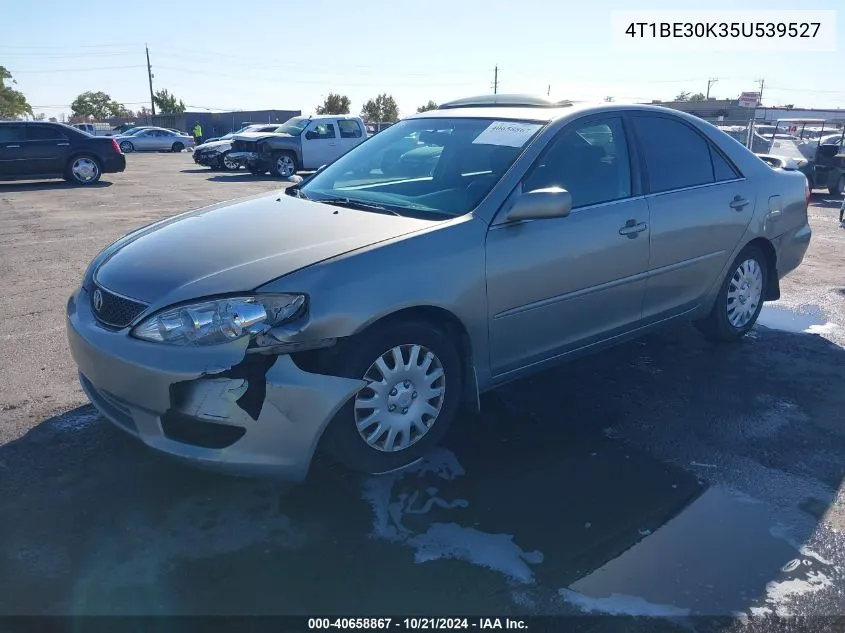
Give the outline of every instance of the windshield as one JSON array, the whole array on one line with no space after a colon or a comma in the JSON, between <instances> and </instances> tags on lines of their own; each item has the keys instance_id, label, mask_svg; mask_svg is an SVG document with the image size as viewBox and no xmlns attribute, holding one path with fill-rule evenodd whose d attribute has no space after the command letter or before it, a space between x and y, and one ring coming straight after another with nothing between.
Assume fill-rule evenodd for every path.
<instances>
[{"instance_id":1,"label":"windshield","mask_svg":"<svg viewBox=\"0 0 845 633\"><path fill-rule=\"evenodd\" d=\"M290 119L276 129L274 133L284 133L293 136L297 136L301 134L310 121L310 119L306 117L295 117Z\"/></svg>"},{"instance_id":2,"label":"windshield","mask_svg":"<svg viewBox=\"0 0 845 633\"><path fill-rule=\"evenodd\" d=\"M317 201L339 198L379 205L400 213L413 215L415 211L444 218L462 215L473 209L490 191L544 124L526 121L501 121L484 118L421 118L402 121L372 137L311 178L301 189L306 196Z\"/></svg>"}]
</instances>

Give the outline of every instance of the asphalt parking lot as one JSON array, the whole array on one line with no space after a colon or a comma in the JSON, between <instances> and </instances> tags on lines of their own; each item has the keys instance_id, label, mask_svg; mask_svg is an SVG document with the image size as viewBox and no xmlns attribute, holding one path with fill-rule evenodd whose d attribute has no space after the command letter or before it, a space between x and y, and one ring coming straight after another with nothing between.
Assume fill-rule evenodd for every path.
<instances>
[{"instance_id":1,"label":"asphalt parking lot","mask_svg":"<svg viewBox=\"0 0 845 633\"><path fill-rule=\"evenodd\" d=\"M817 194L810 212L814 238L803 266L782 283L783 300L767 306L755 331L737 345L718 347L705 343L691 327L677 328L503 388L484 397L482 415L461 417L439 450L405 472L379 477L353 476L320 459L305 484L290 488L274 482L233 479L197 471L154 454L98 417L78 386L64 333L64 304L98 250L136 227L194 207L284 187L282 180L197 168L185 154L129 155L126 173L106 176L97 187L77 188L58 182L0 184L0 429L0 614L390 614L627 613L651 615L845 614L845 495L841 492L845 465L845 231L838 223L839 199Z\"/></svg>"}]
</instances>

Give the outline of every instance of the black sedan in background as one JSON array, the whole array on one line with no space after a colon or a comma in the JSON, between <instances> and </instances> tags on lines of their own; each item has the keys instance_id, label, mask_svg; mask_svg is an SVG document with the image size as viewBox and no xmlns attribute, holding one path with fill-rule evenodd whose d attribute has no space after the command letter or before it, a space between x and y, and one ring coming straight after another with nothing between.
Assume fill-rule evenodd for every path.
<instances>
[{"instance_id":1,"label":"black sedan in background","mask_svg":"<svg viewBox=\"0 0 845 633\"><path fill-rule=\"evenodd\" d=\"M60 123L20 121L0 121L0 180L26 180L48 178L62 178L75 184L90 185L98 181L103 173L124 172L126 165L126 159L114 139L107 137L97 137Z\"/></svg>"}]
</instances>

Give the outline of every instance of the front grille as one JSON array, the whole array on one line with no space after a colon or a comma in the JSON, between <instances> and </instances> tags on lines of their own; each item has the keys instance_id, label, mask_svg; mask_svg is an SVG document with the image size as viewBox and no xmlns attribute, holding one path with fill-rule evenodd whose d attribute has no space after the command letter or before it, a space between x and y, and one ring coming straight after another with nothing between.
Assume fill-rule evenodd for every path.
<instances>
[{"instance_id":1,"label":"front grille","mask_svg":"<svg viewBox=\"0 0 845 633\"><path fill-rule=\"evenodd\" d=\"M96 318L103 323L115 327L126 327L147 308L146 304L117 295L96 284L91 296L91 304L93 312Z\"/></svg>"},{"instance_id":2,"label":"front grille","mask_svg":"<svg viewBox=\"0 0 845 633\"><path fill-rule=\"evenodd\" d=\"M232 145L232 151L239 152L252 152L256 151L256 143L252 141L235 140Z\"/></svg>"}]
</instances>

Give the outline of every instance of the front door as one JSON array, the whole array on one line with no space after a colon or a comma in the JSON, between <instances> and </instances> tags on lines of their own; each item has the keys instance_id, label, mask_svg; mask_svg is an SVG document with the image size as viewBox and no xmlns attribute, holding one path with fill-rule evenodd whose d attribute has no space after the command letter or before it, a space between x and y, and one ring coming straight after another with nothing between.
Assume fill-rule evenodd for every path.
<instances>
[{"instance_id":1,"label":"front door","mask_svg":"<svg viewBox=\"0 0 845 633\"><path fill-rule=\"evenodd\" d=\"M302 134L302 168L308 170L316 169L325 164L330 163L343 153L339 140L336 126L332 120L313 120Z\"/></svg>"},{"instance_id":2,"label":"front door","mask_svg":"<svg viewBox=\"0 0 845 633\"><path fill-rule=\"evenodd\" d=\"M23 125L13 124L0 124L0 177L18 176L29 172L25 163L22 159L22 147L25 142L25 133Z\"/></svg>"},{"instance_id":3,"label":"front door","mask_svg":"<svg viewBox=\"0 0 845 633\"><path fill-rule=\"evenodd\" d=\"M23 157L31 170L40 174L62 174L66 169L70 151L70 143L68 137L57 127L49 125L27 124L26 129L26 141L23 146Z\"/></svg>"},{"instance_id":4,"label":"front door","mask_svg":"<svg viewBox=\"0 0 845 633\"><path fill-rule=\"evenodd\" d=\"M720 279L722 271L745 232L753 216L756 200L756 191L736 167L702 134L676 117L641 113L633 115L631 119L644 158L651 220L651 259L644 304L644 320L651 322L682 314L698 306Z\"/></svg>"},{"instance_id":5,"label":"front door","mask_svg":"<svg viewBox=\"0 0 845 633\"><path fill-rule=\"evenodd\" d=\"M599 116L572 122L552 141L522 181L522 192L558 186L571 193L574 207L567 217L505 224L496 218L487 237L487 281L491 371L499 376L637 328L640 323L649 257L649 211L632 174L628 137L621 118Z\"/></svg>"},{"instance_id":6,"label":"front door","mask_svg":"<svg viewBox=\"0 0 845 633\"><path fill-rule=\"evenodd\" d=\"M156 134L157 130L146 130L138 133L131 138L131 140L136 150L143 151L155 150L159 149L159 138Z\"/></svg>"}]
</instances>

